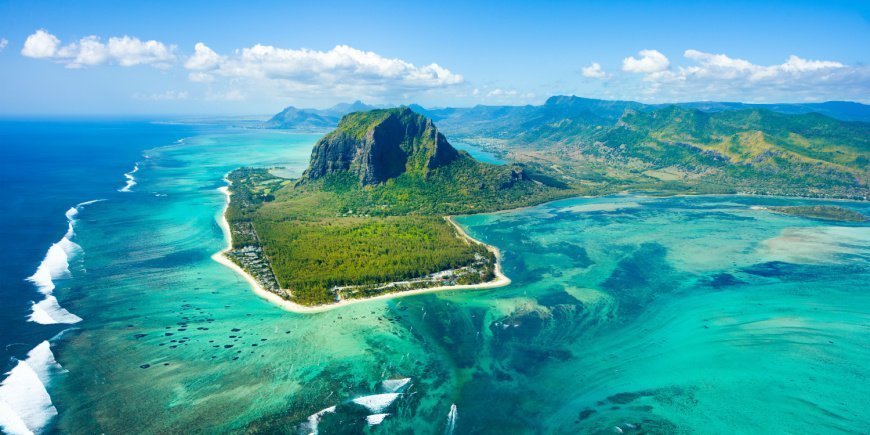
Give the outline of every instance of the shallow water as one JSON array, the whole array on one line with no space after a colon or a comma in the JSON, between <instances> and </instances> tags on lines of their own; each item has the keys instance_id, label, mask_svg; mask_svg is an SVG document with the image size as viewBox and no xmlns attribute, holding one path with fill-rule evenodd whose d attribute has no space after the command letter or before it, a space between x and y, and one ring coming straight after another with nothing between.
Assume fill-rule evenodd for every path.
<instances>
[{"instance_id":1,"label":"shallow water","mask_svg":"<svg viewBox=\"0 0 870 435\"><path fill-rule=\"evenodd\" d=\"M226 244L215 220L223 207L222 175L239 165L284 166L280 173L295 177L305 168L316 135L227 129L188 138L182 143L145 151L131 192L89 206L76 223L76 241L86 252L69 285L55 291L63 306L84 320L52 345L58 362L68 372L58 375L49 390L58 414L50 430L69 432L183 432L207 427L214 431L358 432L366 428L390 434L402 430L418 433L559 433L632 431L759 432L838 432L870 427L870 418L862 405L870 399L867 387L870 298L867 293L870 225L844 226L750 209L754 205L804 204L812 201L743 197L678 197L661 199L637 196L566 200L517 211L458 218L472 235L503 250L505 271L514 284L500 289L445 292L357 304L320 314L302 315L286 312L255 296L243 279L209 258ZM856 203L838 203L869 214L870 206Z\"/></svg>"}]
</instances>

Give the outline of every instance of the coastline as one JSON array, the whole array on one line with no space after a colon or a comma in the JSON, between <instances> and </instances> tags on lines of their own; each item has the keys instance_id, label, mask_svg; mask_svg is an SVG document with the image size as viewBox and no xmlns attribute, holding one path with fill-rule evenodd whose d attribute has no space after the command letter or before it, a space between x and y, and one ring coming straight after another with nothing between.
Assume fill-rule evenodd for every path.
<instances>
[{"instance_id":1,"label":"coastline","mask_svg":"<svg viewBox=\"0 0 870 435\"><path fill-rule=\"evenodd\" d=\"M285 310L299 314L310 314L328 311L349 305L377 300L389 299L443 291L485 289L502 287L510 284L511 280L502 272L500 251L495 247L484 243L468 235L462 227L453 220L451 216L445 216L445 220L454 226L460 235L470 243L483 245L496 256L496 260L494 269L495 279L486 283L449 286L440 286L389 293L366 298L352 299L346 299L327 305L304 306L285 299L263 288L256 279L235 263L225 256L232 248L232 236L226 216L226 212L231 199L231 194L229 190L230 181L225 177L227 185L217 189L225 196L225 205L217 221L223 232L227 246L218 252L212 255L212 259L218 263L225 266L244 278L250 285L255 294Z\"/></svg>"},{"instance_id":2,"label":"coastline","mask_svg":"<svg viewBox=\"0 0 870 435\"><path fill-rule=\"evenodd\" d=\"M448 286L441 286L387 293L371 297L355 299L346 299L326 305L304 306L285 299L270 291L263 288L257 280L238 265L225 256L232 248L232 235L225 215L231 198L229 190L230 181L225 177L227 185L217 189L225 195L226 203L217 220L224 233L227 246L212 256L213 260L229 268L244 278L250 285L255 294L287 311L302 314L318 313L328 311L349 305L371 301L389 299L443 291L485 289L496 288L509 285L511 281L503 272L501 266L501 255L498 249L472 237L457 223L453 220L453 216L444 216L445 220L455 227L458 233L470 243L479 244L484 246L495 255L496 261L494 269L495 279L486 283ZM724 194L691 194L681 193L662 196L679 197L724 196L763 197L791 199L801 199L827 201L866 202L859 200L782 196L740 193ZM599 198L609 196L579 195L545 202L543 204L575 198ZM542 204L538 204L506 210L501 210L488 213L504 213L536 207ZM644 191L633 191L627 190L612 195L623 195L630 194L643 195Z\"/></svg>"}]
</instances>

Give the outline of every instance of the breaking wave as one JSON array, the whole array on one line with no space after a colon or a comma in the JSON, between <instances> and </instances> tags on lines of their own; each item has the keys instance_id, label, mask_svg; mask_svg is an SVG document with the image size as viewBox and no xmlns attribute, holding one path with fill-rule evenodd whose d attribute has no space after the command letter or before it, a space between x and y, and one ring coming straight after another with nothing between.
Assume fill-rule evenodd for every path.
<instances>
[{"instance_id":1,"label":"breaking wave","mask_svg":"<svg viewBox=\"0 0 870 435\"><path fill-rule=\"evenodd\" d=\"M134 175L139 169L138 163L136 163L131 171L124 174L124 176L127 180L126 185L119 190L119 192L131 192L131 188L137 184L136 180Z\"/></svg>"},{"instance_id":2,"label":"breaking wave","mask_svg":"<svg viewBox=\"0 0 870 435\"><path fill-rule=\"evenodd\" d=\"M71 208L65 213L68 223L68 229L64 236L57 242L51 245L42 261L34 274L26 279L32 282L45 297L41 302L34 302L29 320L40 324L77 323L83 319L62 308L53 294L55 287L55 280L70 277L69 267L71 259L82 251L81 247L71 240L75 237L74 226L80 208L101 200L94 200L81 203Z\"/></svg>"},{"instance_id":3,"label":"breaking wave","mask_svg":"<svg viewBox=\"0 0 870 435\"><path fill-rule=\"evenodd\" d=\"M52 374L59 372L62 368L56 361L50 347L49 341L43 341L29 352L26 359L20 362L8 373L8 377L0 385L0 428L4 433L15 434L31 434L41 431L57 413L47 390Z\"/></svg>"},{"instance_id":4,"label":"breaking wave","mask_svg":"<svg viewBox=\"0 0 870 435\"><path fill-rule=\"evenodd\" d=\"M302 432L308 435L314 435L318 434L318 427L321 420L324 414L329 413L335 413L336 406L331 406L311 415L307 418L307 422L303 423Z\"/></svg>"},{"instance_id":5,"label":"breaking wave","mask_svg":"<svg viewBox=\"0 0 870 435\"><path fill-rule=\"evenodd\" d=\"M353 399L353 402L366 408L373 413L380 413L388 407L399 397L401 393L384 393L382 394L378 394L360 397Z\"/></svg>"},{"instance_id":6,"label":"breaking wave","mask_svg":"<svg viewBox=\"0 0 870 435\"><path fill-rule=\"evenodd\" d=\"M401 379L390 379L382 381L382 386L385 391L393 393L399 391L403 387L408 384L411 380L410 378L403 378Z\"/></svg>"},{"instance_id":7,"label":"breaking wave","mask_svg":"<svg viewBox=\"0 0 870 435\"><path fill-rule=\"evenodd\" d=\"M381 424L386 417L390 415L389 413L378 413L380 414L376 414L368 415L366 418L368 425L373 426Z\"/></svg>"}]
</instances>

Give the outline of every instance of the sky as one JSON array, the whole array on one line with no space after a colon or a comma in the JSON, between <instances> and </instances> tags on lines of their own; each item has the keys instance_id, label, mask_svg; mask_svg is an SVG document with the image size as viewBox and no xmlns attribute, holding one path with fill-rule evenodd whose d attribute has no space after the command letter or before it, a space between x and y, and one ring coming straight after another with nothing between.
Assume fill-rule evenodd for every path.
<instances>
[{"instance_id":1,"label":"sky","mask_svg":"<svg viewBox=\"0 0 870 435\"><path fill-rule=\"evenodd\" d=\"M839 100L870 102L870 1L696 1L518 2L318 1L314 2L128 1L0 1L0 115L260 115L273 113L288 105L322 108L356 100L378 105L419 104L427 107L540 104L554 94L660 103L686 101L799 102Z\"/></svg>"}]
</instances>

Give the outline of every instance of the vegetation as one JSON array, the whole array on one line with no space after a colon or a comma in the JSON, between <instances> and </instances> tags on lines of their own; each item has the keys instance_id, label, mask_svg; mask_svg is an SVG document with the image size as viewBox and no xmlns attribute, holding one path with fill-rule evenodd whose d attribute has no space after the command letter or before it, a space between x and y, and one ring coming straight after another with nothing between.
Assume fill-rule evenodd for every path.
<instances>
[{"instance_id":1,"label":"vegetation","mask_svg":"<svg viewBox=\"0 0 870 435\"><path fill-rule=\"evenodd\" d=\"M815 219L845 222L864 222L869 219L861 213L846 208L835 206L829 206L817 205L815 206L776 206L766 207L766 209L776 212Z\"/></svg>"},{"instance_id":2,"label":"vegetation","mask_svg":"<svg viewBox=\"0 0 870 435\"><path fill-rule=\"evenodd\" d=\"M639 190L772 194L796 196L865 199L869 196L870 123L838 120L818 113L784 114L767 109L804 111L815 107L758 106L720 103L650 106L632 102L592 100L573 97L552 97L545 105L510 108L481 107L433 114L445 118L438 123L451 136L483 145L546 176L591 194L606 193L618 186L624 189Z\"/></svg>"},{"instance_id":3,"label":"vegetation","mask_svg":"<svg viewBox=\"0 0 870 435\"><path fill-rule=\"evenodd\" d=\"M244 168L229 173L232 197L226 214L233 233L233 249L228 256L250 272L269 290L302 305L328 304L340 299L356 298L426 287L482 283L494 279L495 257L486 247L466 239L443 215L499 210L518 207L570 195L574 191L531 180L522 167L484 164L452 148L428 120L405 108L352 114L344 117L338 129L319 141L312 154L312 164L301 179L289 180L274 176L264 169ZM267 287L268 275L259 268L268 263L277 284L273 288ZM398 174L376 183L383 174Z\"/></svg>"},{"instance_id":4,"label":"vegetation","mask_svg":"<svg viewBox=\"0 0 870 435\"><path fill-rule=\"evenodd\" d=\"M653 106L627 101L607 101L555 96L542 106L504 107L479 106L468 109L384 109L350 113L314 147L310 167L299 180L285 180L258 169L242 169L231 174L233 198L228 214L234 237L234 259L265 284L272 281L275 292L303 304L329 303L338 298L360 297L433 285L483 282L491 278L494 260L486 250L463 239L441 216L515 208L568 196L605 194L631 190L663 195L679 193L742 193L865 199L870 195L870 123L839 120L811 111L818 110L862 116L854 106L757 106L726 103L695 103ZM432 115L454 137L484 146L516 163L508 165L486 165L453 148L431 120L418 113ZM854 212L837 208L779 208L781 212L817 218L858 221Z\"/></svg>"}]
</instances>

